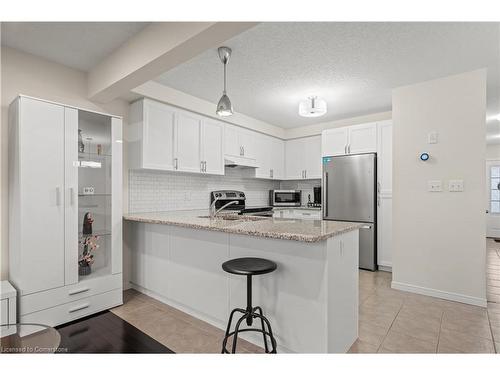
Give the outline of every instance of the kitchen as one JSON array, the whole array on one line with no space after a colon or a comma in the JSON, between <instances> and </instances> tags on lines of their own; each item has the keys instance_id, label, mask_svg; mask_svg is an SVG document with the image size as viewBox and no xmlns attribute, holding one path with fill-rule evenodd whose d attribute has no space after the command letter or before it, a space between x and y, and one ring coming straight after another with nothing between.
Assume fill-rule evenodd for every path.
<instances>
[{"instance_id":1,"label":"kitchen","mask_svg":"<svg viewBox=\"0 0 500 375\"><path fill-rule=\"evenodd\" d=\"M38 331L23 325L45 325L43 333L59 340L71 352L100 352L90 336L75 345L74 332L83 327L107 325L94 319L118 322L160 352L193 353L341 353L494 352L498 341L485 291L484 268L486 261L479 228L466 230L453 209L461 208L473 218L481 218L484 188L476 170L483 157L468 159L453 150L454 161L444 155L469 141L480 153L487 137L479 130L487 111L496 111L497 78L494 52L482 52L479 41L498 42L498 24L421 24L233 22L208 24L130 23L101 26L120 31L102 60L79 67L63 49L48 56L35 48L58 27L70 34L52 42L67 45L69 37L96 32L91 24L69 25L2 23L2 120L8 119L8 169L2 181L10 187L7 202L8 226L2 222L2 235L8 232L8 246L2 246L2 279L14 286L5 297L12 325L19 328L17 341ZM118 56L135 56L134 42L186 27L191 35L176 34L180 48L158 44L165 62L159 69L156 58L141 56L144 69L109 73ZM383 53L393 56L391 65L383 55L369 63L337 46L360 42L369 34L378 39L393 37ZM354 74L344 87L332 65L349 72L348 64L367 76L361 85ZM411 38L426 63L408 63L404 38ZM444 69L431 57L438 52L457 65ZM441 37L433 47L423 43L433 28ZM482 336L466 329L463 316L481 327ZM447 232L446 243L440 243L435 230L438 221ZM395 68L403 61L412 73L411 77ZM450 264L449 247L463 256ZM466 335L469 347L460 346L455 335ZM461 128L466 139L456 138L452 124ZM352 95L341 95L328 87L336 85ZM44 243L52 243L43 254L35 251ZM363 47L369 55L371 40L365 40ZM456 270L471 275L467 283ZM410 231L415 227L423 229L419 237ZM473 228L479 220L468 219L466 224ZM428 109L418 113L415 102ZM482 203L467 207L466 200ZM301 49L310 53L298 58ZM41 212L49 225L42 225Z\"/></svg>"}]
</instances>

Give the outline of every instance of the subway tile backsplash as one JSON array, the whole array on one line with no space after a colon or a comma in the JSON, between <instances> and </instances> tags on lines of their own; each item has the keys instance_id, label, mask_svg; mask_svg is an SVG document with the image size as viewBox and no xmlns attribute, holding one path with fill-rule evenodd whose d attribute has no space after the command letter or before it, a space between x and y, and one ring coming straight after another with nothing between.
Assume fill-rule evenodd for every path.
<instances>
[{"instance_id":1,"label":"subway tile backsplash","mask_svg":"<svg viewBox=\"0 0 500 375\"><path fill-rule=\"evenodd\" d=\"M208 209L209 203L209 195L210 191L227 189L244 191L247 199L247 206L269 205L269 190L280 188L280 181L261 180L247 176L248 171L239 169L226 169L224 176L203 175L172 172L133 170L129 171L129 213L196 209Z\"/></svg>"}]
</instances>

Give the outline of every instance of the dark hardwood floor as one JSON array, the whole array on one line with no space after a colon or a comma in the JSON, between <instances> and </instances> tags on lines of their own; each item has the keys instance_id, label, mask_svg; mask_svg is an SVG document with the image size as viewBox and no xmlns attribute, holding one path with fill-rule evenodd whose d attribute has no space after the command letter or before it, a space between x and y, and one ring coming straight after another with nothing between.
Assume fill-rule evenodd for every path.
<instances>
[{"instance_id":1,"label":"dark hardwood floor","mask_svg":"<svg viewBox=\"0 0 500 375\"><path fill-rule=\"evenodd\" d=\"M169 349L141 331L109 311L104 311L82 319L56 327L61 336L61 341L59 353L170 353L175 353Z\"/></svg>"}]
</instances>

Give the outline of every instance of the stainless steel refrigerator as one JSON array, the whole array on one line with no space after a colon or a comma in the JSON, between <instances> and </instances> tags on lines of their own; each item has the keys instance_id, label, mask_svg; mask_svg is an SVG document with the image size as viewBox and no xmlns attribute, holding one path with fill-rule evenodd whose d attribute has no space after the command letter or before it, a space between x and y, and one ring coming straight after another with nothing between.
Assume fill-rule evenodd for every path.
<instances>
[{"instance_id":1,"label":"stainless steel refrigerator","mask_svg":"<svg viewBox=\"0 0 500 375\"><path fill-rule=\"evenodd\" d=\"M363 224L359 232L359 268L375 271L377 268L377 226L376 221L377 215L376 188L377 184L376 153L327 157L323 157L323 220L332 220L358 222Z\"/></svg>"}]
</instances>

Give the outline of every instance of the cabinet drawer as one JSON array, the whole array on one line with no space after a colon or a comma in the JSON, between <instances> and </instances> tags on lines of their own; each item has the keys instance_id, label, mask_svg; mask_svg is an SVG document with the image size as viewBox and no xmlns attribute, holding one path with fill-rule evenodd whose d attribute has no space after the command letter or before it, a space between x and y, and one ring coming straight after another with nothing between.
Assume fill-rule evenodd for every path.
<instances>
[{"instance_id":1,"label":"cabinet drawer","mask_svg":"<svg viewBox=\"0 0 500 375\"><path fill-rule=\"evenodd\" d=\"M317 220L321 219L321 213L318 211L297 210L296 210L294 211L294 215L296 218L305 219Z\"/></svg>"},{"instance_id":2,"label":"cabinet drawer","mask_svg":"<svg viewBox=\"0 0 500 375\"><path fill-rule=\"evenodd\" d=\"M86 316L122 304L122 288L95 295L87 298L83 298L72 302L57 306L51 308L25 315L20 317L21 323L30 323L43 324L51 326L55 326Z\"/></svg>"},{"instance_id":3,"label":"cabinet drawer","mask_svg":"<svg viewBox=\"0 0 500 375\"><path fill-rule=\"evenodd\" d=\"M9 311L8 306L9 308L8 299L2 299L0 303L0 324L8 324L9 322L9 315L8 313Z\"/></svg>"},{"instance_id":4,"label":"cabinet drawer","mask_svg":"<svg viewBox=\"0 0 500 375\"><path fill-rule=\"evenodd\" d=\"M19 313L21 316L77 300L112 290L122 287L122 273L81 281L78 283L62 287L20 297Z\"/></svg>"}]
</instances>

